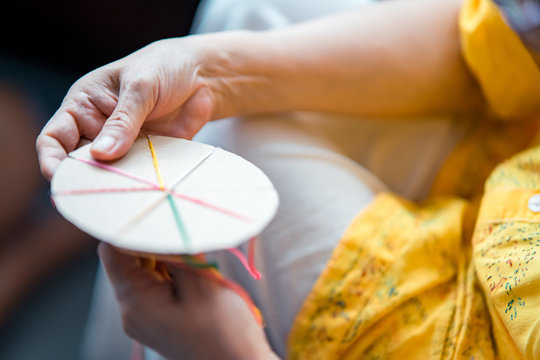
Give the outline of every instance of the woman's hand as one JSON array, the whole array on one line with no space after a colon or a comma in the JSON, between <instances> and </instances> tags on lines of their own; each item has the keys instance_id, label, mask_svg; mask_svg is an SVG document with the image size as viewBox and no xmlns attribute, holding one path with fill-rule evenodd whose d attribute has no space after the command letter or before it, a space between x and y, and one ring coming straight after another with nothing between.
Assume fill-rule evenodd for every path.
<instances>
[{"instance_id":1,"label":"woman's hand","mask_svg":"<svg viewBox=\"0 0 540 360\"><path fill-rule=\"evenodd\" d=\"M91 152L96 159L109 160L121 157L127 152L142 128L154 133L178 137L191 138L213 115L218 94L210 79L203 72L210 64L206 61L204 69L201 65L203 55L199 40L192 37L158 41L124 58L95 70L78 80L70 89L60 107L42 131L37 141L37 146L42 172L47 178L51 178L56 168L69 152L76 149L82 139L94 140Z\"/></svg>"},{"instance_id":2,"label":"woman's hand","mask_svg":"<svg viewBox=\"0 0 540 360\"><path fill-rule=\"evenodd\" d=\"M121 307L124 330L128 335L170 359L277 359L270 349L263 332L247 305L237 294L209 279L200 276L190 271L171 266L169 269L173 277L173 281L162 280L151 271L140 267L137 258L119 252L109 245L102 243L99 247L99 253Z\"/></svg>"}]
</instances>

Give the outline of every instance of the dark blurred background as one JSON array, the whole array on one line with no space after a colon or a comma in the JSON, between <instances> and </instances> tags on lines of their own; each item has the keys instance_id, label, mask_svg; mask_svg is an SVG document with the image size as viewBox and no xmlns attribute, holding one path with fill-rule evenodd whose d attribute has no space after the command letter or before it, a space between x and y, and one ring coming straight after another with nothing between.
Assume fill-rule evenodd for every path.
<instances>
[{"instance_id":1,"label":"dark blurred background","mask_svg":"<svg viewBox=\"0 0 540 360\"><path fill-rule=\"evenodd\" d=\"M11 360L77 359L91 299L93 283L98 261L95 250L96 241L75 229L58 215L50 203L48 195L48 183L40 177L34 147L35 137L60 104L70 85L85 73L124 56L156 40L188 35L199 0L168 1L164 0L121 0L63 1L13 1L3 4L0 13L1 34L0 59L0 150L2 165L0 180L0 359Z\"/></svg>"},{"instance_id":2,"label":"dark blurred background","mask_svg":"<svg viewBox=\"0 0 540 360\"><path fill-rule=\"evenodd\" d=\"M93 69L124 56L153 41L165 38L187 35L199 0L182 0L178 1L166 0L111 0L75 1L56 1L12 1L2 6L2 52L63 71L68 71L80 76Z\"/></svg>"}]
</instances>

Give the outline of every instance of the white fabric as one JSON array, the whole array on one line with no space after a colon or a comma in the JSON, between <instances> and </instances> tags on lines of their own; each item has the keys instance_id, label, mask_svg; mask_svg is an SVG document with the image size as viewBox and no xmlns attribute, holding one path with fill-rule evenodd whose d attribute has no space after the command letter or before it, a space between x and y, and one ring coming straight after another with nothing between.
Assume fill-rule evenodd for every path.
<instances>
[{"instance_id":1,"label":"white fabric","mask_svg":"<svg viewBox=\"0 0 540 360\"><path fill-rule=\"evenodd\" d=\"M419 201L425 199L429 195L432 184L441 166L446 158L468 129L468 122L443 116L408 119L361 119L334 115L309 113L299 115L304 123L324 134L334 142L339 144L343 152L350 158L363 166L383 182L391 191L411 200Z\"/></svg>"},{"instance_id":2,"label":"white fabric","mask_svg":"<svg viewBox=\"0 0 540 360\"><path fill-rule=\"evenodd\" d=\"M192 28L192 33L203 33L244 29L255 30L262 30L281 27L323 15L346 10L371 3L375 0L312 0L308 1L290 0L202 0L197 11Z\"/></svg>"}]
</instances>

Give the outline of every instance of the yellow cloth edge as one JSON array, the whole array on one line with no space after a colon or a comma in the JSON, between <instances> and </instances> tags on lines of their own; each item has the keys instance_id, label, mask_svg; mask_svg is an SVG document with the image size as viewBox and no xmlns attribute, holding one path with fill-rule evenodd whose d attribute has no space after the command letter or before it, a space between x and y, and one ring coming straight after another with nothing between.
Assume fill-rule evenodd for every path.
<instances>
[{"instance_id":1,"label":"yellow cloth edge","mask_svg":"<svg viewBox=\"0 0 540 360\"><path fill-rule=\"evenodd\" d=\"M518 36L505 22L495 4L490 0L466 0L463 4L459 16L459 24L463 56L472 73L477 79L490 108L494 113L502 118L512 118L528 116L537 113L540 109L540 71L533 58Z\"/></svg>"}]
</instances>

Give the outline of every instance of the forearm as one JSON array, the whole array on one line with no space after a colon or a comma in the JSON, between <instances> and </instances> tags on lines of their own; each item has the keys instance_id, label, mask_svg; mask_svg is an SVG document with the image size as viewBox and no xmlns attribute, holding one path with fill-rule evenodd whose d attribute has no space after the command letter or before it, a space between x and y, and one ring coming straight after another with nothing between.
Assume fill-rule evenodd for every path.
<instances>
[{"instance_id":1,"label":"forearm","mask_svg":"<svg viewBox=\"0 0 540 360\"><path fill-rule=\"evenodd\" d=\"M82 138L93 140L91 155L100 160L111 160L123 156L129 149L142 128L150 132L179 137L190 138L209 120L238 115L303 110L373 117L414 115L468 111L482 107L482 98L461 57L458 26L459 0L404 0L385 2L342 14L273 31L219 33L164 40L152 44L124 58L95 70L79 79L70 89L61 106L42 131L36 143L43 175L50 178L67 153L75 149Z\"/></svg>"},{"instance_id":2,"label":"forearm","mask_svg":"<svg viewBox=\"0 0 540 360\"><path fill-rule=\"evenodd\" d=\"M384 3L274 31L209 35L210 57L209 66L201 66L201 74L216 88L217 98L213 118L219 118L232 115L298 110L330 112L362 116L393 116L466 111L482 106L481 96L461 57L458 27L459 1L405 0L397 2Z\"/></svg>"}]
</instances>

